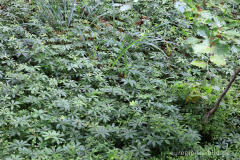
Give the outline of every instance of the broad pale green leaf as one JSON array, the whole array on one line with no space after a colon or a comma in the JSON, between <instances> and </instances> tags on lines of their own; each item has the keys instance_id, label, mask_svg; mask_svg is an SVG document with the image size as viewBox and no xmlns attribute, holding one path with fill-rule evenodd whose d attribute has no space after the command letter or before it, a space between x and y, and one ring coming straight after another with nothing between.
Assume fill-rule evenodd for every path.
<instances>
[{"instance_id":1,"label":"broad pale green leaf","mask_svg":"<svg viewBox=\"0 0 240 160\"><path fill-rule=\"evenodd\" d=\"M200 42L200 39L194 37L190 37L185 40L185 44L195 44Z\"/></svg>"},{"instance_id":2,"label":"broad pale green leaf","mask_svg":"<svg viewBox=\"0 0 240 160\"><path fill-rule=\"evenodd\" d=\"M205 68L207 65L207 63L202 61L197 61L195 60L191 62L191 66L192 65L202 68Z\"/></svg>"},{"instance_id":3,"label":"broad pale green leaf","mask_svg":"<svg viewBox=\"0 0 240 160\"><path fill-rule=\"evenodd\" d=\"M203 42L198 44L194 44L192 48L193 48L195 54L196 54L211 53L212 49L209 44L208 40L207 40L203 41Z\"/></svg>"},{"instance_id":4,"label":"broad pale green leaf","mask_svg":"<svg viewBox=\"0 0 240 160\"><path fill-rule=\"evenodd\" d=\"M229 55L230 53L229 46L225 44L217 43L213 45L215 46L214 47L213 51L214 55Z\"/></svg>"},{"instance_id":5,"label":"broad pale green leaf","mask_svg":"<svg viewBox=\"0 0 240 160\"><path fill-rule=\"evenodd\" d=\"M215 56L210 56L210 61L215 64L219 66L223 66L226 65L226 62L223 56L219 55L213 55Z\"/></svg>"},{"instance_id":6,"label":"broad pale green leaf","mask_svg":"<svg viewBox=\"0 0 240 160\"><path fill-rule=\"evenodd\" d=\"M234 37L237 36L235 37L240 37L240 33L236 31L232 30L227 30L229 31L224 31L223 34L225 36Z\"/></svg>"}]
</instances>

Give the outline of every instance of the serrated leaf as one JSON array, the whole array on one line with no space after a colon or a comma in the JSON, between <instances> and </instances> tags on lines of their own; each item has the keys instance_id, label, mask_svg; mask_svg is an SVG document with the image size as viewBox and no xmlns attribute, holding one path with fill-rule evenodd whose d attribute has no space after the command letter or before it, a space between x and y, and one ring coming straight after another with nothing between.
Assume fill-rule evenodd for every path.
<instances>
[{"instance_id":1,"label":"serrated leaf","mask_svg":"<svg viewBox=\"0 0 240 160\"><path fill-rule=\"evenodd\" d=\"M205 68L207 65L207 63L202 61L197 61L195 60L191 62L191 66L192 65L202 68Z\"/></svg>"},{"instance_id":2,"label":"serrated leaf","mask_svg":"<svg viewBox=\"0 0 240 160\"><path fill-rule=\"evenodd\" d=\"M226 62L223 56L219 55L213 55L215 56L210 56L210 61L215 64L219 66L223 66L226 65Z\"/></svg>"},{"instance_id":3,"label":"serrated leaf","mask_svg":"<svg viewBox=\"0 0 240 160\"><path fill-rule=\"evenodd\" d=\"M198 44L194 44L192 48L193 48L195 54L210 53L211 53L212 49L209 44L208 40L207 40L203 41L203 42Z\"/></svg>"}]
</instances>

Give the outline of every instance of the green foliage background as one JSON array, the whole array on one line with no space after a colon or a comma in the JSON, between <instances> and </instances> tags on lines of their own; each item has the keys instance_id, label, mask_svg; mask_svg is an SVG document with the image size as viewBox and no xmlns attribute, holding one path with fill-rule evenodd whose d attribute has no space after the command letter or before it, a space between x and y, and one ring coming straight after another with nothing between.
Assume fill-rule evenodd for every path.
<instances>
[{"instance_id":1,"label":"green foliage background","mask_svg":"<svg viewBox=\"0 0 240 160\"><path fill-rule=\"evenodd\" d=\"M0 4L0 153L1 159L15 160L40 159L107 159L111 160L122 159L240 159L240 133L239 127L240 121L240 83L238 78L224 99L219 109L206 125L201 124L203 118L207 111L213 107L235 69L240 65L239 52L240 45L239 41L240 29L239 1L209 0L205 6L201 6L203 11L199 11L197 6L203 1L179 1L180 5L176 6L172 0L154 1L142 1L125 3L108 1L59 1L35 0L31 1L21 0L10 1L2 0ZM214 55L206 50L206 46L201 44L206 40L216 43ZM222 58L226 64L211 57L223 52ZM220 30L216 23L220 21L225 23ZM137 25L139 21L143 21L143 25ZM211 18L205 16L211 14Z\"/></svg>"}]
</instances>

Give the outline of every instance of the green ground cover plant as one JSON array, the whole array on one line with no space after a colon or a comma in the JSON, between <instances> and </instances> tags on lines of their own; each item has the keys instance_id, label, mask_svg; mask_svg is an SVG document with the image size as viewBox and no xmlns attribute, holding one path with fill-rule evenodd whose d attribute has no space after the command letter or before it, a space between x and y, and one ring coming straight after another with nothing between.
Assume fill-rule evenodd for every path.
<instances>
[{"instance_id":1,"label":"green ground cover plant","mask_svg":"<svg viewBox=\"0 0 240 160\"><path fill-rule=\"evenodd\" d=\"M235 71L240 65L240 9L238 0L180 0L144 1L136 0L127 2L104 0L17 0L13 1L1 0L0 7L0 159L13 160L77 160L106 159L111 160L168 159L172 160L183 159L240 159L240 76L236 76L235 80L226 94L221 101L218 108L204 124L204 117L214 106L230 80Z\"/></svg>"}]
</instances>

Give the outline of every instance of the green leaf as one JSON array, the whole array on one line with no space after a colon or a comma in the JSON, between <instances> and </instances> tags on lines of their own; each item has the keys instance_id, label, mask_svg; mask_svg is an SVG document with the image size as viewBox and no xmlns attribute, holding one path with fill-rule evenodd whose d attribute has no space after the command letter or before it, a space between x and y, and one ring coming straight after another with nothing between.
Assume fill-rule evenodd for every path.
<instances>
[{"instance_id":1,"label":"green leaf","mask_svg":"<svg viewBox=\"0 0 240 160\"><path fill-rule=\"evenodd\" d=\"M234 45L231 47L231 52L236 54L240 53L240 47L238 47Z\"/></svg>"},{"instance_id":2,"label":"green leaf","mask_svg":"<svg viewBox=\"0 0 240 160\"><path fill-rule=\"evenodd\" d=\"M197 31L197 35L198 35L205 38L206 40L207 38L209 33L209 29L205 26L200 26L202 27L199 27Z\"/></svg>"},{"instance_id":3,"label":"green leaf","mask_svg":"<svg viewBox=\"0 0 240 160\"><path fill-rule=\"evenodd\" d=\"M215 16L213 17L215 24L218 26L216 27L221 27L226 25L226 23L221 17Z\"/></svg>"},{"instance_id":4,"label":"green leaf","mask_svg":"<svg viewBox=\"0 0 240 160\"><path fill-rule=\"evenodd\" d=\"M214 55L226 55L230 54L230 51L228 45L220 43L216 43L215 45L214 43L214 47L213 51Z\"/></svg>"},{"instance_id":5,"label":"green leaf","mask_svg":"<svg viewBox=\"0 0 240 160\"><path fill-rule=\"evenodd\" d=\"M192 65L202 68L205 68L207 65L207 63L202 61L197 61L195 60L191 62L191 66Z\"/></svg>"},{"instance_id":6,"label":"green leaf","mask_svg":"<svg viewBox=\"0 0 240 160\"><path fill-rule=\"evenodd\" d=\"M201 17L202 18L206 20L208 19L212 19L213 17L213 15L208 11L203 11L200 13Z\"/></svg>"},{"instance_id":7,"label":"green leaf","mask_svg":"<svg viewBox=\"0 0 240 160\"><path fill-rule=\"evenodd\" d=\"M190 37L185 40L185 44L195 44L200 42L200 39L194 37Z\"/></svg>"},{"instance_id":8,"label":"green leaf","mask_svg":"<svg viewBox=\"0 0 240 160\"><path fill-rule=\"evenodd\" d=\"M240 45L240 40L238 39L232 39L236 44Z\"/></svg>"},{"instance_id":9,"label":"green leaf","mask_svg":"<svg viewBox=\"0 0 240 160\"><path fill-rule=\"evenodd\" d=\"M131 9L132 7L132 5L130 4L126 4L120 7L120 11L123 12Z\"/></svg>"},{"instance_id":10,"label":"green leaf","mask_svg":"<svg viewBox=\"0 0 240 160\"><path fill-rule=\"evenodd\" d=\"M193 47L192 47L194 51L195 55L196 54L211 53L212 49L209 44L209 41L207 40L205 40L201 43L193 45Z\"/></svg>"},{"instance_id":11,"label":"green leaf","mask_svg":"<svg viewBox=\"0 0 240 160\"><path fill-rule=\"evenodd\" d=\"M231 38L237 36L235 37L240 37L240 33L234 30L227 30L229 31L225 31L224 30L223 35Z\"/></svg>"},{"instance_id":12,"label":"green leaf","mask_svg":"<svg viewBox=\"0 0 240 160\"><path fill-rule=\"evenodd\" d=\"M215 64L219 66L223 66L226 65L226 62L223 56L219 55L213 55L215 56L210 56L210 61Z\"/></svg>"}]
</instances>

